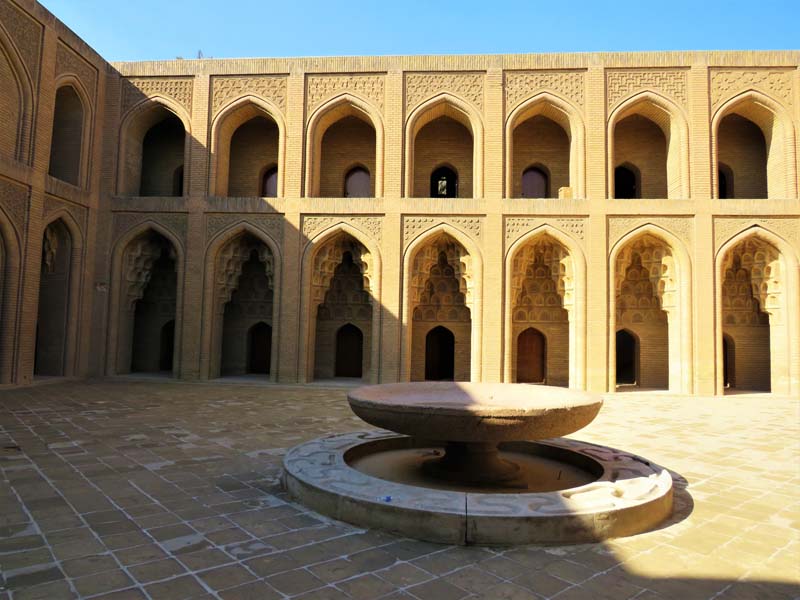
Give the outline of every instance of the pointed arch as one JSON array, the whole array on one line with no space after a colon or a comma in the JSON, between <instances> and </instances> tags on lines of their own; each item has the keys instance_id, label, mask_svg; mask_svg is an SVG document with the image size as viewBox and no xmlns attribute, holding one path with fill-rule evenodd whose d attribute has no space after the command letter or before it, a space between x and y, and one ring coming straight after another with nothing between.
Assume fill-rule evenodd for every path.
<instances>
[{"instance_id":1,"label":"pointed arch","mask_svg":"<svg viewBox=\"0 0 800 600\"><path fill-rule=\"evenodd\" d=\"M615 391L616 375L616 347L615 334L617 327L617 292L621 279L624 275L619 267L620 255L628 246L647 236L655 238L669 250L673 259L667 267L659 273L658 280L664 283L659 293L662 301L662 308L667 314L668 342L669 390L673 392L691 394L694 387L694 367L692 307L692 268L690 256L683 242L666 229L651 223L647 223L640 226L621 237L612 247L609 256L609 304L608 371L609 391Z\"/></svg>"},{"instance_id":2,"label":"pointed arch","mask_svg":"<svg viewBox=\"0 0 800 600\"><path fill-rule=\"evenodd\" d=\"M11 221L0 205L0 383L13 383L19 379L18 369L19 355L19 321L21 264L20 241L18 234Z\"/></svg>"},{"instance_id":3,"label":"pointed arch","mask_svg":"<svg viewBox=\"0 0 800 600\"><path fill-rule=\"evenodd\" d=\"M542 238L549 237L564 246L572 263L571 301L565 301L569 315L569 387L575 389L586 389L586 350L587 328L586 319L587 303L586 280L586 256L577 241L570 235L548 224L544 224L528 232L515 241L507 250L505 258L504 345L504 356L503 376L505 382L513 382L514 356L513 315L513 303L512 282L514 261L522 249Z\"/></svg>"},{"instance_id":4,"label":"pointed arch","mask_svg":"<svg viewBox=\"0 0 800 600\"><path fill-rule=\"evenodd\" d=\"M207 245L204 263L204 278L202 310L200 361L200 378L213 378L219 375L221 354L219 350L222 332L221 324L219 320L219 299L216 294L217 282L216 275L218 259L220 252L242 235L249 235L264 244L272 255L273 304L272 325L272 346L270 354L270 380L274 382L278 380L280 339L281 331L280 306L282 287L282 256L279 244L270 235L244 220L233 224L216 234Z\"/></svg>"},{"instance_id":5,"label":"pointed arch","mask_svg":"<svg viewBox=\"0 0 800 600\"><path fill-rule=\"evenodd\" d=\"M119 139L120 148L117 160L117 194L133 196L140 194L142 163L142 144L146 135L153 127L169 117L169 113L179 119L183 125L185 134L183 160L184 169L183 182L183 189L187 191L190 174L191 132L191 118L188 112L179 104L170 98L159 94L142 100L125 113L121 120Z\"/></svg>"},{"instance_id":6,"label":"pointed arch","mask_svg":"<svg viewBox=\"0 0 800 600\"><path fill-rule=\"evenodd\" d=\"M414 261L418 252L442 234L449 236L462 246L466 253L461 265L465 288L466 303L471 313L470 358L470 380L474 382L482 380L482 335L483 257L480 249L473 239L461 231L446 223L441 223L426 230L408 243L403 253L403 293L401 301L401 358L400 381L410 381L411 375L412 322L411 289Z\"/></svg>"},{"instance_id":7,"label":"pointed arch","mask_svg":"<svg viewBox=\"0 0 800 600\"><path fill-rule=\"evenodd\" d=\"M586 167L585 144L585 123L580 111L568 100L549 92L541 92L526 100L513 109L506 119L505 128L505 188L506 198L513 198L514 166L513 162L514 150L514 130L524 122L537 116L543 116L557 123L568 135L570 143L569 164L569 184L573 191L572 198L585 198L585 175Z\"/></svg>"},{"instance_id":8,"label":"pointed arch","mask_svg":"<svg viewBox=\"0 0 800 600\"><path fill-rule=\"evenodd\" d=\"M108 324L106 362L106 375L112 375L126 372L129 368L130 351L126 344L132 339L132 325L127 332L123 320L123 312L129 308L125 306L123 263L125 252L133 241L151 231L163 237L171 246L175 253L176 281L175 337L173 365L173 375L180 376L182 372L181 360L182 352L182 319L185 255L185 248L173 232L156 221L147 220L130 229L121 236L113 246L111 260L111 292L109 296Z\"/></svg>"},{"instance_id":9,"label":"pointed arch","mask_svg":"<svg viewBox=\"0 0 800 600\"><path fill-rule=\"evenodd\" d=\"M279 108L271 102L257 96L248 94L231 101L222 108L213 119L210 134L211 160L209 178L209 192L218 196L229 196L230 144L233 136L239 128L250 120L261 116L270 119L276 124L278 131L278 149L277 156L278 184L277 197L284 197L286 126L284 117Z\"/></svg>"},{"instance_id":10,"label":"pointed arch","mask_svg":"<svg viewBox=\"0 0 800 600\"><path fill-rule=\"evenodd\" d=\"M800 299L800 262L796 249L780 235L758 224L753 224L734 235L721 244L715 255L716 296L715 301L716 315L715 319L716 329L715 349L716 353L716 389L718 394L724 393L723 338L722 299L722 287L728 255L741 244L750 241L756 241L772 251L773 257L765 257L769 261L762 273L759 291L761 309L769 315L770 347L770 369L771 393L794 396L800 394Z\"/></svg>"},{"instance_id":11,"label":"pointed arch","mask_svg":"<svg viewBox=\"0 0 800 600\"><path fill-rule=\"evenodd\" d=\"M73 376L78 374L80 357L78 353L81 329L81 313L85 249L83 234L80 226L69 211L64 208L47 215L41 227L43 232L53 223L60 221L67 231L70 237L71 246L69 283L67 305L67 321L64 368L64 376Z\"/></svg>"},{"instance_id":12,"label":"pointed arch","mask_svg":"<svg viewBox=\"0 0 800 600\"><path fill-rule=\"evenodd\" d=\"M798 180L795 129L790 113L780 102L760 91L753 89L749 89L731 98L721 105L713 114L711 126L712 158L712 183L713 197L719 198L719 128L723 119L729 115L736 114L755 124L763 133L767 147L767 186L769 198L794 199L798 198Z\"/></svg>"},{"instance_id":13,"label":"pointed arch","mask_svg":"<svg viewBox=\"0 0 800 600\"><path fill-rule=\"evenodd\" d=\"M374 177L375 197L383 197L384 151L384 123L379 111L368 101L349 93L343 93L328 100L318 107L309 118L306 130L305 177L305 197L315 197L319 195L322 151L322 141L325 133L330 127L343 118L350 116L355 117L371 125L375 133L375 170Z\"/></svg>"},{"instance_id":14,"label":"pointed arch","mask_svg":"<svg viewBox=\"0 0 800 600\"><path fill-rule=\"evenodd\" d=\"M82 110L80 132L81 136L78 150L76 178L74 182L67 182L82 188L88 187L89 162L91 154L94 117L94 108L92 97L78 77L71 74L65 74L55 80L56 98L63 87L70 87L74 91L80 103ZM55 140L51 140L50 174L52 175L52 165ZM58 106L54 106L54 122L57 117L56 111Z\"/></svg>"},{"instance_id":15,"label":"pointed arch","mask_svg":"<svg viewBox=\"0 0 800 600\"><path fill-rule=\"evenodd\" d=\"M672 199L690 199L690 176L689 135L688 119L684 111L671 100L657 93L647 90L634 95L617 105L609 114L607 136L609 162L607 170L608 182L608 197L614 198L614 171L617 161L615 157L615 128L622 120L634 115L638 115L652 122L662 131L667 143L667 198Z\"/></svg>"},{"instance_id":16,"label":"pointed arch","mask_svg":"<svg viewBox=\"0 0 800 600\"><path fill-rule=\"evenodd\" d=\"M405 163L404 198L414 197L414 161L416 136L425 125L438 118L444 116L451 118L460 123L471 133L473 140L473 188L471 196L475 198L483 198L483 160L484 130L483 121L477 110L469 103L447 92L443 92L418 105L411 113L406 120L404 141L405 145Z\"/></svg>"},{"instance_id":17,"label":"pointed arch","mask_svg":"<svg viewBox=\"0 0 800 600\"><path fill-rule=\"evenodd\" d=\"M10 70L9 76L13 79L11 83L16 92L16 98L11 98L12 102L7 108L15 113L15 132L10 138L13 142L13 148L1 148L0 152L17 161L29 164L32 156L33 116L35 112L36 99L33 81L11 37L7 32L4 26L0 22L0 61L6 61ZM10 96L8 87L2 91L5 98Z\"/></svg>"},{"instance_id":18,"label":"pointed arch","mask_svg":"<svg viewBox=\"0 0 800 600\"><path fill-rule=\"evenodd\" d=\"M300 383L305 383L313 379L313 371L315 363L315 328L316 318L312 311L317 307L311 295L312 281L316 274L314 270L314 261L319 251L340 234L348 235L367 250L367 256L361 256L362 268L365 284L372 298L372 314L370 352L370 369L369 382L378 384L381 372L381 301L382 261L379 247L370 236L346 222L340 222L320 232L305 244L301 261L301 288L300 325L298 356L298 374Z\"/></svg>"}]
</instances>

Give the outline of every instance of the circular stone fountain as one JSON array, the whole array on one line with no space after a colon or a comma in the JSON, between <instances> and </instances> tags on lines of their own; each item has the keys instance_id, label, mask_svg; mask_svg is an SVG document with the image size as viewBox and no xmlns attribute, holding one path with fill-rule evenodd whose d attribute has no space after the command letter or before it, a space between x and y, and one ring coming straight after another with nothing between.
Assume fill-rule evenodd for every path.
<instances>
[{"instance_id":1,"label":"circular stone fountain","mask_svg":"<svg viewBox=\"0 0 800 600\"><path fill-rule=\"evenodd\" d=\"M597 415L603 403L598 395L560 388L519 384L425 383L364 386L347 394L352 411L368 423L403 435L381 431L358 432L317 439L289 450L284 460L286 487L294 497L316 511L355 524L389 530L428 541L465 544L574 543L638 533L655 526L672 512L672 479L668 472L640 457L606 447L560 438L587 426Z\"/></svg>"}]
</instances>

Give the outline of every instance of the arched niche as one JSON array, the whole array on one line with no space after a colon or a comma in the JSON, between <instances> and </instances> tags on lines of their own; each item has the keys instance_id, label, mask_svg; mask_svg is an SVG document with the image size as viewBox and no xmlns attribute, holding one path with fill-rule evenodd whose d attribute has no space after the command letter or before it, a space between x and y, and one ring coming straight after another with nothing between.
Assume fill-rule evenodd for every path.
<instances>
[{"instance_id":1,"label":"arched niche","mask_svg":"<svg viewBox=\"0 0 800 600\"><path fill-rule=\"evenodd\" d=\"M4 27L0 23L0 90L0 123L3 123L4 135L0 136L0 155L13 160L29 164L31 157L31 140L35 98L33 92L33 82L16 47Z\"/></svg>"},{"instance_id":2,"label":"arched niche","mask_svg":"<svg viewBox=\"0 0 800 600\"><path fill-rule=\"evenodd\" d=\"M693 393L693 345L692 334L691 263L688 253L680 240L666 230L648 223L622 237L612 248L609 260L610 291L609 301L609 392L616 388L615 332L621 329L628 329L641 340L638 384L643 387L661 387L676 393Z\"/></svg>"},{"instance_id":3,"label":"arched niche","mask_svg":"<svg viewBox=\"0 0 800 600\"><path fill-rule=\"evenodd\" d=\"M91 134L92 112L89 96L79 81L74 76L66 76L58 80L54 110L49 165L48 171L49 175L78 187L85 187L89 156L88 149L91 143Z\"/></svg>"},{"instance_id":4,"label":"arched niche","mask_svg":"<svg viewBox=\"0 0 800 600\"><path fill-rule=\"evenodd\" d=\"M424 378L424 351L424 341L428 331L440 325L447 327L456 336L457 354L460 358L455 367L457 380L482 381L482 281L483 269L481 251L467 235L443 223L422 233L409 243L403 254L403 289L401 359L401 382ZM458 289L450 289L449 281L455 281Z\"/></svg>"},{"instance_id":5,"label":"arched niche","mask_svg":"<svg viewBox=\"0 0 800 600\"><path fill-rule=\"evenodd\" d=\"M683 111L671 101L653 92L642 92L621 103L611 113L608 126L609 162L608 166L609 196L616 197L614 190L614 172L617 166L626 163L633 164L641 173L641 198L655 198L686 199L690 197L689 162L689 131L686 117Z\"/></svg>"},{"instance_id":6,"label":"arched niche","mask_svg":"<svg viewBox=\"0 0 800 600\"><path fill-rule=\"evenodd\" d=\"M560 187L570 187L569 197L581 198L585 196L585 128L583 119L578 109L564 99L549 93L541 93L523 102L512 111L506 120L505 129L506 153L505 192L507 198L522 197L520 191L520 179L524 170L532 165L544 165L555 176L551 182L550 196L558 197ZM544 141L540 140L538 135L542 130L549 135ZM566 135L566 152L558 136Z\"/></svg>"},{"instance_id":7,"label":"arched niche","mask_svg":"<svg viewBox=\"0 0 800 600\"><path fill-rule=\"evenodd\" d=\"M286 126L281 112L271 102L252 96L244 96L223 107L213 120L211 127L211 161L209 190L217 196L263 196L263 174L271 168L276 168L277 175L276 196L281 198L284 193L284 177Z\"/></svg>"},{"instance_id":8,"label":"arched niche","mask_svg":"<svg viewBox=\"0 0 800 600\"><path fill-rule=\"evenodd\" d=\"M190 118L184 109L168 98L157 96L142 101L134 107L123 117L120 133L120 144L117 191L120 195L133 196L147 195L166 196L182 195L188 188L190 158ZM176 183L175 174L182 172L182 181Z\"/></svg>"},{"instance_id":9,"label":"arched niche","mask_svg":"<svg viewBox=\"0 0 800 600\"><path fill-rule=\"evenodd\" d=\"M560 310L566 312L567 338L561 346L567 348L566 357L561 349L551 352L550 358L558 384L577 389L586 389L586 263L584 254L577 242L570 236L552 226L544 225L525 234L510 246L505 257L504 353L503 379L507 382L516 382L516 341L521 332L531 326L540 329L553 328L562 339L564 335ZM545 306L543 295L541 306L536 306L536 296L524 293L529 268L546 267L548 276L553 285L546 295L552 300L559 300L558 305ZM520 302L531 295L531 303Z\"/></svg>"},{"instance_id":10,"label":"arched niche","mask_svg":"<svg viewBox=\"0 0 800 600\"><path fill-rule=\"evenodd\" d=\"M384 133L383 118L373 105L352 94L343 94L326 102L315 110L308 121L306 137L305 197L337 196L342 193L344 174L357 163L365 165L372 176L371 186L375 197L381 197L383 192L384 148ZM336 147L344 148L351 156L337 156ZM374 143L374 154L369 152ZM327 166L323 172L323 161Z\"/></svg>"},{"instance_id":11,"label":"arched niche","mask_svg":"<svg viewBox=\"0 0 800 600\"><path fill-rule=\"evenodd\" d=\"M459 174L459 197L481 198L483 194L483 122L478 112L468 103L450 94L443 93L421 104L408 116L405 129L405 169L404 188L406 197L429 197L429 178L433 170L444 162L451 164ZM437 127L442 130L427 140L425 148L418 147L418 136L429 126ZM447 136L459 139L448 142ZM471 140L471 148L466 147Z\"/></svg>"},{"instance_id":12,"label":"arched niche","mask_svg":"<svg viewBox=\"0 0 800 600\"><path fill-rule=\"evenodd\" d=\"M720 198L719 179L720 175L719 168L720 163L727 165L733 177L733 198L748 198L793 199L798 197L796 141L793 122L787 110L777 101L758 91L751 90L742 93L724 103L713 115L711 128L712 140L712 185L715 198Z\"/></svg>"}]
</instances>

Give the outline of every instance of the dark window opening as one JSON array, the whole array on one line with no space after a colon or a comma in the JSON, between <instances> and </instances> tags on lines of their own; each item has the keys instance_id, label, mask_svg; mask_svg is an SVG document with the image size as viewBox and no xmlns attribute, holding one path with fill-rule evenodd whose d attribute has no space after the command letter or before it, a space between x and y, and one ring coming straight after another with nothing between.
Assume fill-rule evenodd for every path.
<instances>
[{"instance_id":1,"label":"dark window opening","mask_svg":"<svg viewBox=\"0 0 800 600\"><path fill-rule=\"evenodd\" d=\"M175 321L171 320L166 323L161 329L160 338L160 349L159 370L162 371L172 372L173 368Z\"/></svg>"},{"instance_id":2,"label":"dark window opening","mask_svg":"<svg viewBox=\"0 0 800 600\"><path fill-rule=\"evenodd\" d=\"M278 177L278 171L277 167L273 167L266 170L262 177L260 192L262 197L277 197Z\"/></svg>"},{"instance_id":3,"label":"dark window opening","mask_svg":"<svg viewBox=\"0 0 800 600\"><path fill-rule=\"evenodd\" d=\"M550 198L550 186L549 177L546 171L540 167L532 167L525 170L522 175L522 197L527 198Z\"/></svg>"},{"instance_id":4,"label":"dark window opening","mask_svg":"<svg viewBox=\"0 0 800 600\"><path fill-rule=\"evenodd\" d=\"M371 196L371 183L370 174L368 170L362 167L356 167L347 172L345 177L344 194L345 197L367 198Z\"/></svg>"},{"instance_id":5,"label":"dark window opening","mask_svg":"<svg viewBox=\"0 0 800 600\"><path fill-rule=\"evenodd\" d=\"M616 381L617 385L637 385L638 345L638 341L631 333L625 330L621 330L616 332Z\"/></svg>"},{"instance_id":6,"label":"dark window opening","mask_svg":"<svg viewBox=\"0 0 800 600\"><path fill-rule=\"evenodd\" d=\"M735 371L734 367L735 353L733 340L726 335L723 335L723 383L725 388L735 388L735 378L734 380Z\"/></svg>"},{"instance_id":7,"label":"dark window opening","mask_svg":"<svg viewBox=\"0 0 800 600\"><path fill-rule=\"evenodd\" d=\"M431 175L430 187L431 197L438 198L454 198L458 196L458 177L455 171L447 167L438 167Z\"/></svg>"},{"instance_id":8,"label":"dark window opening","mask_svg":"<svg viewBox=\"0 0 800 600\"><path fill-rule=\"evenodd\" d=\"M272 337L272 327L262 321L252 326L248 332L248 373L255 374L269 374L270 370Z\"/></svg>"},{"instance_id":9,"label":"dark window opening","mask_svg":"<svg viewBox=\"0 0 800 600\"><path fill-rule=\"evenodd\" d=\"M359 328L351 324L346 324L337 331L336 338L335 363L335 377L362 378L363 350L363 334Z\"/></svg>"},{"instance_id":10,"label":"dark window opening","mask_svg":"<svg viewBox=\"0 0 800 600\"><path fill-rule=\"evenodd\" d=\"M425 379L429 381L454 381L454 367L455 341L454 334L445 327L439 326L430 331L426 336L425 359Z\"/></svg>"},{"instance_id":11,"label":"dark window opening","mask_svg":"<svg viewBox=\"0 0 800 600\"><path fill-rule=\"evenodd\" d=\"M183 196L184 180L184 166L179 166L175 171L173 177L173 196L179 197Z\"/></svg>"},{"instance_id":12,"label":"dark window opening","mask_svg":"<svg viewBox=\"0 0 800 600\"><path fill-rule=\"evenodd\" d=\"M719 199L727 199L734 198L733 181L734 179L732 170L726 165L720 163L718 166L718 195Z\"/></svg>"},{"instance_id":13,"label":"dark window opening","mask_svg":"<svg viewBox=\"0 0 800 600\"><path fill-rule=\"evenodd\" d=\"M617 166L614 172L614 197L618 199L636 199L640 197L640 185L638 173L633 169L626 166Z\"/></svg>"}]
</instances>

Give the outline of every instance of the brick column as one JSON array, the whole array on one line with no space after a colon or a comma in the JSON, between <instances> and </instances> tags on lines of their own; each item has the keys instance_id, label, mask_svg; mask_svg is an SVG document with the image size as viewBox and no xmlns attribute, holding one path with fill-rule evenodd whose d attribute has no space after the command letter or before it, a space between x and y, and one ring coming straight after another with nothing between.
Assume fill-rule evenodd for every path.
<instances>
[{"instance_id":1,"label":"brick column","mask_svg":"<svg viewBox=\"0 0 800 600\"><path fill-rule=\"evenodd\" d=\"M608 387L608 360L609 336L614 334L609 327L608 296L613 290L609 291L608 280L609 267L608 262L609 250L607 236L607 175L605 75L602 65L590 65L586 78L586 156L587 196L589 200L590 214L587 230L586 245L587 326L586 339L578 342L586 344L587 390L604 393Z\"/></svg>"}]
</instances>

